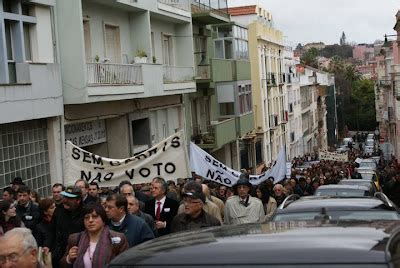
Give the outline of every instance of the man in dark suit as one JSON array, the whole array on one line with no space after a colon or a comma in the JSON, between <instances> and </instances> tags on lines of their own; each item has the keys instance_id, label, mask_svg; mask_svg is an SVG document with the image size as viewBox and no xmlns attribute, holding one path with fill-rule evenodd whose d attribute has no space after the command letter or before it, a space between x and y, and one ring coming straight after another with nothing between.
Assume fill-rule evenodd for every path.
<instances>
[{"instance_id":1,"label":"man in dark suit","mask_svg":"<svg viewBox=\"0 0 400 268\"><path fill-rule=\"evenodd\" d=\"M168 186L164 179L159 177L153 179L151 186L151 194L154 199L147 201L145 207L145 213L150 214L154 218L155 222L155 228L157 229L160 236L165 235L170 233L171 223L178 211L179 205L177 201L170 198L166 196Z\"/></svg>"}]
</instances>

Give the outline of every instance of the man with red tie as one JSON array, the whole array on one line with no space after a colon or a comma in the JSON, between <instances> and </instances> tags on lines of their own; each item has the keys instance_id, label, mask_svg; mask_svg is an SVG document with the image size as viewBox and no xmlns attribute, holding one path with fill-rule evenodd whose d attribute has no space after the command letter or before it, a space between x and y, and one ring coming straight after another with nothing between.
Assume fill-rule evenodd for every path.
<instances>
[{"instance_id":1,"label":"man with red tie","mask_svg":"<svg viewBox=\"0 0 400 268\"><path fill-rule=\"evenodd\" d=\"M153 179L150 190L151 194L154 199L147 201L145 207L145 213L150 214L154 218L155 222L155 228L157 229L160 236L165 235L170 233L171 223L174 217L178 213L179 204L177 201L167 197L166 194L168 187L167 183L162 177L157 177Z\"/></svg>"}]
</instances>

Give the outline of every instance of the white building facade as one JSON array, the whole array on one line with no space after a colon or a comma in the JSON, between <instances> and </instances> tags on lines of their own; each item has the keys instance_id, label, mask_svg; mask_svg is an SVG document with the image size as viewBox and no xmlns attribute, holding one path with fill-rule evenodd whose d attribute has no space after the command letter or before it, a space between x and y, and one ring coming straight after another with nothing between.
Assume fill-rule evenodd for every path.
<instances>
[{"instance_id":1,"label":"white building facade","mask_svg":"<svg viewBox=\"0 0 400 268\"><path fill-rule=\"evenodd\" d=\"M136 1L113 1L57 0L57 13L58 33L60 40L62 75L65 109L65 137L69 140L91 152L112 158L126 158L143 151L179 130L184 128L184 107L182 95L196 90L194 67L193 39L190 6L190 1L168 1L164 0Z\"/></svg>"},{"instance_id":2,"label":"white building facade","mask_svg":"<svg viewBox=\"0 0 400 268\"><path fill-rule=\"evenodd\" d=\"M60 71L60 67L57 61L56 39L54 18L55 1L43 0L32 1L10 0L0 0L0 189L6 186L16 177L21 177L29 187L38 191L40 195L45 196L50 194L51 184L62 180L62 147L64 143L61 137L62 129L63 103Z\"/></svg>"}]
</instances>

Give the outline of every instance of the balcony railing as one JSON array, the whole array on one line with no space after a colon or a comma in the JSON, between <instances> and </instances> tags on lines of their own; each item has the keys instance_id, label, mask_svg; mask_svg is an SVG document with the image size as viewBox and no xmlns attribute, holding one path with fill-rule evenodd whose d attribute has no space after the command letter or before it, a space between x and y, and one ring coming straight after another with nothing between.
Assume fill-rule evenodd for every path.
<instances>
[{"instance_id":1,"label":"balcony railing","mask_svg":"<svg viewBox=\"0 0 400 268\"><path fill-rule=\"evenodd\" d=\"M269 72L268 73L267 71L266 76L267 85L272 86L276 86L276 82L275 73Z\"/></svg>"},{"instance_id":2,"label":"balcony railing","mask_svg":"<svg viewBox=\"0 0 400 268\"><path fill-rule=\"evenodd\" d=\"M191 9L192 13L194 13L211 12L223 17L229 19L230 16L227 9L227 0L217 0L219 1L212 0L214 1L208 0L192 0L191 3Z\"/></svg>"},{"instance_id":3,"label":"balcony railing","mask_svg":"<svg viewBox=\"0 0 400 268\"><path fill-rule=\"evenodd\" d=\"M208 125L207 127L207 131L202 133L201 129L200 131L200 126L196 125L198 126L193 126L193 134L191 140L196 144L214 144L215 142L216 137L215 136L215 127L212 125Z\"/></svg>"},{"instance_id":4,"label":"balcony railing","mask_svg":"<svg viewBox=\"0 0 400 268\"><path fill-rule=\"evenodd\" d=\"M164 73L164 82L167 83L173 83L186 82L193 81L194 79L194 71L192 67L183 67L171 66L165 65L164 67L163 65Z\"/></svg>"},{"instance_id":5,"label":"balcony railing","mask_svg":"<svg viewBox=\"0 0 400 268\"><path fill-rule=\"evenodd\" d=\"M159 3L162 3L176 8L190 12L190 0L158 0Z\"/></svg>"},{"instance_id":6,"label":"balcony railing","mask_svg":"<svg viewBox=\"0 0 400 268\"><path fill-rule=\"evenodd\" d=\"M203 79L208 80L206 79L211 79L210 70L210 65L199 65L197 66L196 67L196 79Z\"/></svg>"},{"instance_id":7,"label":"balcony railing","mask_svg":"<svg viewBox=\"0 0 400 268\"><path fill-rule=\"evenodd\" d=\"M142 70L141 65L125 64L98 63L87 63L87 77L89 85L111 85L109 84L118 85L143 84L142 75Z\"/></svg>"}]
</instances>

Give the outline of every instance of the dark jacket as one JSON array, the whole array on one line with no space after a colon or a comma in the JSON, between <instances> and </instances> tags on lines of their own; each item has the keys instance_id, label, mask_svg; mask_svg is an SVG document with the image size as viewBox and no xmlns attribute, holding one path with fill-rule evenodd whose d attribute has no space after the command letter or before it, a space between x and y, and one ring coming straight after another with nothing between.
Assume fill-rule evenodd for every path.
<instances>
[{"instance_id":1,"label":"dark jacket","mask_svg":"<svg viewBox=\"0 0 400 268\"><path fill-rule=\"evenodd\" d=\"M399 208L400 206L400 181L397 181L393 179L388 180L384 186L384 191L385 193L391 201L395 203Z\"/></svg>"},{"instance_id":2,"label":"dark jacket","mask_svg":"<svg viewBox=\"0 0 400 268\"><path fill-rule=\"evenodd\" d=\"M52 254L53 263L53 267L59 267L59 262L65 252L69 235L75 233L81 232L85 229L83 220L84 216L83 206L81 204L76 210L72 211L66 210L63 206L59 206L55 209L50 226L50 237L45 240L49 242L43 246L49 247Z\"/></svg>"},{"instance_id":3,"label":"dark jacket","mask_svg":"<svg viewBox=\"0 0 400 268\"><path fill-rule=\"evenodd\" d=\"M51 236L50 222L48 222L44 220L42 220L36 227L36 240L39 247L44 247L42 246L50 244L49 238L50 240Z\"/></svg>"},{"instance_id":4,"label":"dark jacket","mask_svg":"<svg viewBox=\"0 0 400 268\"><path fill-rule=\"evenodd\" d=\"M24 223L25 227L30 229L35 237L36 237L36 226L41 220L41 213L40 213L38 205L35 204L30 201L27 207L18 205L16 207L16 212L18 216L22 221Z\"/></svg>"},{"instance_id":5,"label":"dark jacket","mask_svg":"<svg viewBox=\"0 0 400 268\"><path fill-rule=\"evenodd\" d=\"M220 226L221 224L219 220L202 210L200 214L197 218L193 219L188 215L184 213L179 214L175 216L172 222L171 227L171 233L188 230L194 230L202 228L216 226Z\"/></svg>"},{"instance_id":6,"label":"dark jacket","mask_svg":"<svg viewBox=\"0 0 400 268\"><path fill-rule=\"evenodd\" d=\"M86 205L93 203L99 203L99 198L94 197L88 194L83 201L83 204Z\"/></svg>"},{"instance_id":7,"label":"dark jacket","mask_svg":"<svg viewBox=\"0 0 400 268\"><path fill-rule=\"evenodd\" d=\"M158 236L158 233L156 229L155 228L154 220L151 215L150 215L139 210L138 214L135 216L137 216L143 219L153 232L155 236Z\"/></svg>"},{"instance_id":8,"label":"dark jacket","mask_svg":"<svg viewBox=\"0 0 400 268\"><path fill-rule=\"evenodd\" d=\"M166 228L161 229L157 229L160 236L165 235L170 233L171 223L173 219L177 214L179 206L179 204L177 201L170 198L166 197L166 199L162 210L160 214L160 221L165 221L166 223ZM156 203L155 199L153 199L146 202L145 210L144 212L150 215L155 219L155 213Z\"/></svg>"},{"instance_id":9,"label":"dark jacket","mask_svg":"<svg viewBox=\"0 0 400 268\"><path fill-rule=\"evenodd\" d=\"M122 233L125 235L128 241L129 247L131 247L152 239L154 238L153 232L143 219L139 218L138 216L132 215L128 213L123 221L120 226L114 226L111 222L109 226L111 230Z\"/></svg>"}]
</instances>

